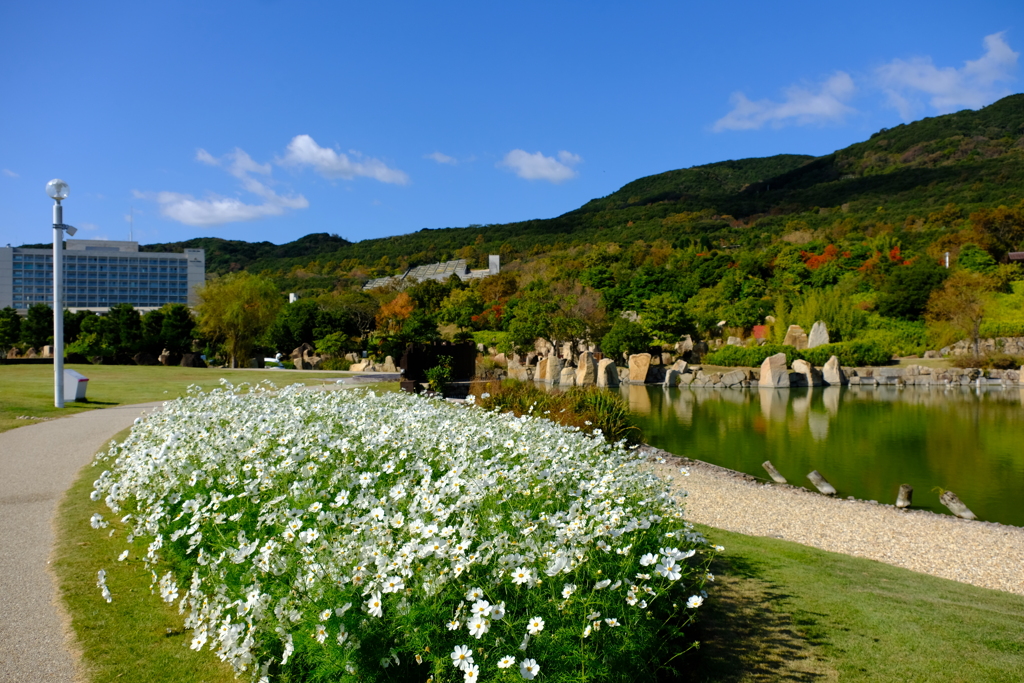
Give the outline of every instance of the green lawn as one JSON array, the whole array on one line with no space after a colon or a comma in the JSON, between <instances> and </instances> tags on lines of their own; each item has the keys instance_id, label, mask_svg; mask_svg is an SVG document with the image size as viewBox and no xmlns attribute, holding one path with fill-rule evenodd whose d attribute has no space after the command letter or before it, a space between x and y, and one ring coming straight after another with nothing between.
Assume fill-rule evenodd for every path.
<instances>
[{"instance_id":1,"label":"green lawn","mask_svg":"<svg viewBox=\"0 0 1024 683\"><path fill-rule=\"evenodd\" d=\"M29 424L36 420L17 419L22 416L41 418L56 418L91 409L170 399L184 394L190 384L195 384L207 389L218 387L222 377L236 384L246 382L255 383L268 379L279 386L297 383L318 384L351 374L340 372L335 373L276 370L237 370L151 366L65 365L89 378L87 394L88 402L69 402L63 410L54 407L53 369L52 365L0 365L0 432Z\"/></svg>"}]
</instances>

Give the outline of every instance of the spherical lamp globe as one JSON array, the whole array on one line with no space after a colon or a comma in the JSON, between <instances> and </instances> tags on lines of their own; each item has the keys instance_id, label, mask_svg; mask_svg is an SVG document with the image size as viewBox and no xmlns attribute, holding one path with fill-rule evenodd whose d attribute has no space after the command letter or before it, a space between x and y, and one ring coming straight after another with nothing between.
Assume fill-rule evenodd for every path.
<instances>
[{"instance_id":1,"label":"spherical lamp globe","mask_svg":"<svg viewBox=\"0 0 1024 683\"><path fill-rule=\"evenodd\" d=\"M46 184L46 192L49 197L59 202L67 197L69 193L69 187L67 183L60 179L53 179Z\"/></svg>"}]
</instances>

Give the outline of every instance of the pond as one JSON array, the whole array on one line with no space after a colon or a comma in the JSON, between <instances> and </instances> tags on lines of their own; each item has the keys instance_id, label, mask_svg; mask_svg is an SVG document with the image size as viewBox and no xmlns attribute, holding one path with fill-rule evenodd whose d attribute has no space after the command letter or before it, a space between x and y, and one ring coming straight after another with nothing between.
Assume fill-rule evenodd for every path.
<instances>
[{"instance_id":1,"label":"pond","mask_svg":"<svg viewBox=\"0 0 1024 683\"><path fill-rule=\"evenodd\" d=\"M949 514L939 501L939 488L951 490L981 519L1024 527L1024 388L840 387L789 389L716 389L626 385L619 387L650 444L678 455L698 459L767 479L762 463L769 459L789 483L815 490L805 476L815 468L838 490L838 495L893 504L901 483L913 485L913 507Z\"/></svg>"}]
</instances>

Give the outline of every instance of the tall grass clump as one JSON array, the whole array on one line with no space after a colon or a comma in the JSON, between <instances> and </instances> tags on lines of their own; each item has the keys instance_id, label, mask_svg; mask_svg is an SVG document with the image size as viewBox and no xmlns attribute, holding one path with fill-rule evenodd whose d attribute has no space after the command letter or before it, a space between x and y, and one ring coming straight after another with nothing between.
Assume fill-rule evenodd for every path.
<instances>
[{"instance_id":1,"label":"tall grass clump","mask_svg":"<svg viewBox=\"0 0 1024 683\"><path fill-rule=\"evenodd\" d=\"M576 427L587 433L600 435L610 442L626 441L629 445L639 443L642 438L641 430L635 423L630 413L628 404L620 395L594 387L573 387L564 392L543 390L534 383L515 380L505 380L499 389L482 398L479 404L482 408L512 413L517 416L527 415L545 417L566 426Z\"/></svg>"},{"instance_id":2,"label":"tall grass clump","mask_svg":"<svg viewBox=\"0 0 1024 683\"><path fill-rule=\"evenodd\" d=\"M677 671L689 646L685 633L703 601L707 567L716 551L687 524L667 484L648 471L636 451L539 418L454 406L437 399L359 391L242 393L230 386L208 393L194 392L137 421L129 437L97 458L98 475L92 495L129 526L126 548L118 560L145 563L163 600L180 606L194 649L210 648L242 677L257 681L511 681L536 678L566 681L634 681ZM117 601L119 587L100 570L98 584L105 597ZM93 526L108 524L97 514Z\"/></svg>"}]
</instances>

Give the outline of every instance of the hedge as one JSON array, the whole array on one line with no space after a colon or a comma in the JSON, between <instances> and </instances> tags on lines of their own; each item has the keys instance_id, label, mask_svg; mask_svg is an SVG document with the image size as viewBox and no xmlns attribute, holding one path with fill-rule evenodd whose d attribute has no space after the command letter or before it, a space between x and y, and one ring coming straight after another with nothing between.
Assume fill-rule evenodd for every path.
<instances>
[{"instance_id":1,"label":"hedge","mask_svg":"<svg viewBox=\"0 0 1024 683\"><path fill-rule=\"evenodd\" d=\"M792 346L778 345L767 345L756 347L727 346L703 358L704 363L709 365L755 367L760 366L767 357L780 353L786 353L787 364L791 366L794 360L803 359L818 367L824 365L832 355L836 355L842 366L870 366L887 364L891 358L891 353L885 347L873 342L852 341L835 343L799 351Z\"/></svg>"}]
</instances>

